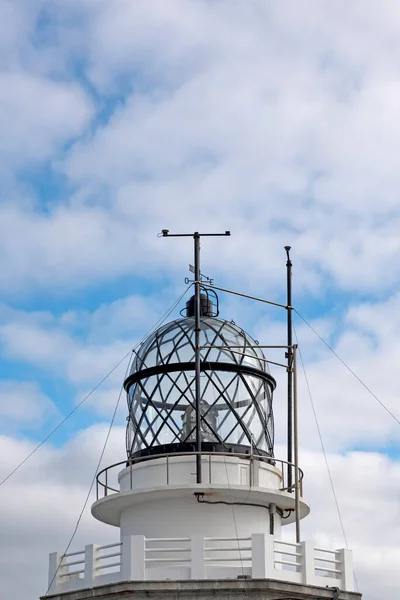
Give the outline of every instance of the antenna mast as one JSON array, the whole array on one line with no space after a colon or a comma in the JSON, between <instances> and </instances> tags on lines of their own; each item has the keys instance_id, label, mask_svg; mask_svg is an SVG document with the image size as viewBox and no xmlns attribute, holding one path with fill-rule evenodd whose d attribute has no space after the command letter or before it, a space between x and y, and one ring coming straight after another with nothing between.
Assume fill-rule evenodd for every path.
<instances>
[{"instance_id":1,"label":"antenna mast","mask_svg":"<svg viewBox=\"0 0 400 600\"><path fill-rule=\"evenodd\" d=\"M200 338L200 319L201 315L200 296L201 277L200 262L200 237L230 236L230 230L223 233L209 233L201 234L197 231L192 234L170 234L169 230L165 229L161 231L163 237L192 237L194 241L194 270L195 282L194 280L195 290L194 315L195 319L195 401L196 423L196 483L202 483L201 460L201 380L200 381L201 369Z\"/></svg>"},{"instance_id":2,"label":"antenna mast","mask_svg":"<svg viewBox=\"0 0 400 600\"><path fill-rule=\"evenodd\" d=\"M287 460L289 464L293 464L293 354L292 323L292 263L290 257L291 246L285 246L287 257L287 261L286 265L287 269L287 341L288 348L287 353L287 427ZM292 469L289 467L288 474L288 486L290 491L292 491L293 478L292 477Z\"/></svg>"}]
</instances>

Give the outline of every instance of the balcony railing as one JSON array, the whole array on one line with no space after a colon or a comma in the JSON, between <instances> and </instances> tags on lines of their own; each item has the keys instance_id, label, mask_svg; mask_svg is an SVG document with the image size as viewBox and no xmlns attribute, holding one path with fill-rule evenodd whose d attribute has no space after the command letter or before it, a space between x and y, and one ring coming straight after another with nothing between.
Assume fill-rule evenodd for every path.
<instances>
[{"instance_id":1,"label":"balcony railing","mask_svg":"<svg viewBox=\"0 0 400 600\"><path fill-rule=\"evenodd\" d=\"M354 591L354 581L351 552L347 550L331 550L314 547L311 542L293 543L274 539L272 535L257 533L247 537L239 538L231 537L219 538L196 536L189 538L146 538L142 536L125 536L121 543L100 546L88 545L84 550L66 554L54 553L50 555L49 582L48 595L125 581L211 579L237 578L272 579L308 585L324 586L334 586L349 592Z\"/></svg>"},{"instance_id":2,"label":"balcony railing","mask_svg":"<svg viewBox=\"0 0 400 600\"><path fill-rule=\"evenodd\" d=\"M219 452L207 453L203 452L199 453L195 452L179 452L168 454L161 454L135 458L119 462L105 468L98 473L96 480L96 499L107 496L114 493L119 493L120 490L116 488L114 482L117 478L117 474L124 466L130 469L129 478L129 489L132 490L136 488L135 483L135 465L159 459L163 459L163 475L160 479L160 485L171 485L171 465L176 458L181 457L193 457L193 461L197 454L200 454L204 463L203 468L203 484L212 484L217 482L213 481L213 464L221 461L221 457L232 459L232 457L239 458L244 461L248 462L249 470L249 483L247 487L257 487L257 483L255 475L255 465L257 462L262 463L266 463L278 469L280 473L281 482L280 491L293 491L294 485L288 488L287 483L289 479L288 475L291 470L292 476L291 480L294 481L295 465L284 460L257 455L234 453L236 454ZM303 471L299 468L300 497L303 495ZM113 485L109 484L112 480Z\"/></svg>"}]
</instances>

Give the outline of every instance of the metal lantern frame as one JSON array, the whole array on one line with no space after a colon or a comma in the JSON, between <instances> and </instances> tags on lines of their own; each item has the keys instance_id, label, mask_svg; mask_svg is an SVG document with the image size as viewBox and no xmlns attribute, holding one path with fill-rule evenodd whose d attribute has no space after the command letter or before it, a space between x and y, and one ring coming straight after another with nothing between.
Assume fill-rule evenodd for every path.
<instances>
[{"instance_id":1,"label":"metal lantern frame","mask_svg":"<svg viewBox=\"0 0 400 600\"><path fill-rule=\"evenodd\" d=\"M200 432L203 450L211 447L214 451L235 452L251 452L273 457L274 428L272 398L276 384L268 369L266 360L261 349L252 338L234 323L213 317L203 316L200 322L200 338L202 346L200 360L201 383L200 414ZM196 430L195 365L196 348L195 341L195 324L193 316L175 320L160 328L145 340L137 353L125 385L128 396L127 454L129 458L157 453L161 451L176 452L194 448Z\"/></svg>"}]
</instances>

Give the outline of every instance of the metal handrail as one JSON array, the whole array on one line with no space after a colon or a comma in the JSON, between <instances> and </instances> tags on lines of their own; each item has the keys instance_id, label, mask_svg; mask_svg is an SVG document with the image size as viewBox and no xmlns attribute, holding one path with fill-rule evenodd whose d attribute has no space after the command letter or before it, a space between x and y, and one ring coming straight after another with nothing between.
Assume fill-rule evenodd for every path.
<instances>
[{"instance_id":1,"label":"metal handrail","mask_svg":"<svg viewBox=\"0 0 400 600\"><path fill-rule=\"evenodd\" d=\"M284 460L266 456L242 453L208 452L177 452L168 454L157 454L149 456L143 456L124 460L106 467L99 472L96 477L96 499L99 500L99 486L103 488L105 498L109 491L117 493L121 492L108 484L108 471L122 465L130 466L130 489L132 489L132 466L137 463L144 462L154 459L162 458L166 458L167 476L167 486L169 483L169 459L173 457L186 456L195 456L199 455L208 457L209 467L209 476L211 484L211 456L239 457L249 460L251 464L250 473L250 488L252 485L252 467L254 460L261 462L267 462L273 465L278 462L281 466L281 471L283 486L278 491L293 491L295 484L285 488L284 472L283 467L285 464L289 468L294 469L295 465ZM300 488L300 494L302 497L302 485L304 474L302 470L298 468L299 477L298 477ZM105 477L105 482L99 480L104 473Z\"/></svg>"}]
</instances>

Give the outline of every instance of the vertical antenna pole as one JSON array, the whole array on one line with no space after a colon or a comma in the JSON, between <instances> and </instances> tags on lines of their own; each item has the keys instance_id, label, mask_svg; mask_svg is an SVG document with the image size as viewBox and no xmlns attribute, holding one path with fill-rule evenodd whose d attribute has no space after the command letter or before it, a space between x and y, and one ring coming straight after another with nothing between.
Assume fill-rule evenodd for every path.
<instances>
[{"instance_id":1,"label":"vertical antenna pole","mask_svg":"<svg viewBox=\"0 0 400 600\"><path fill-rule=\"evenodd\" d=\"M202 483L201 460L201 381L200 377L201 373L200 338L200 317L201 313L200 296L200 234L196 231L193 236L194 240L194 259L195 281L195 300L194 305L195 327L195 397L196 419L196 483Z\"/></svg>"},{"instance_id":2,"label":"vertical antenna pole","mask_svg":"<svg viewBox=\"0 0 400 600\"><path fill-rule=\"evenodd\" d=\"M295 475L295 506L296 528L296 543L300 543L300 490L299 466L298 453L298 405L297 382L297 345L293 345L293 399L294 433L294 453Z\"/></svg>"},{"instance_id":3,"label":"vertical antenna pole","mask_svg":"<svg viewBox=\"0 0 400 600\"><path fill-rule=\"evenodd\" d=\"M196 483L202 483L201 460L201 452L202 448L201 437L201 378L200 333L201 315L200 292L200 282L201 278L200 263L200 238L203 236L211 237L222 236L231 236L230 230L223 233L209 233L201 234L197 231L192 234L170 234L168 229L163 229L158 237L193 237L194 241L194 265L195 285L194 306L195 328L195 397L196 429L195 441L196 451Z\"/></svg>"},{"instance_id":4,"label":"vertical antenna pole","mask_svg":"<svg viewBox=\"0 0 400 600\"><path fill-rule=\"evenodd\" d=\"M287 261L286 265L287 269L287 343L288 347L287 356L287 408L287 460L289 464L288 467L288 487L290 491L293 483L292 475L293 451L293 442L292 438L293 430L293 372L292 367L293 353L292 344L293 346L292 331L292 265L290 257L290 246L285 246L287 257Z\"/></svg>"}]
</instances>

